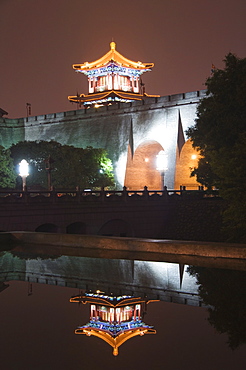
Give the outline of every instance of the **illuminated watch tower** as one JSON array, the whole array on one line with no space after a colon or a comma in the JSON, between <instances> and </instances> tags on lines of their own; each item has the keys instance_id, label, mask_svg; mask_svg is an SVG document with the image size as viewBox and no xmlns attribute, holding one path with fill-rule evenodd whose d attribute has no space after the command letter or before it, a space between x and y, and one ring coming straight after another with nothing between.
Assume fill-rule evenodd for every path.
<instances>
[{"instance_id":1,"label":"illuminated watch tower","mask_svg":"<svg viewBox=\"0 0 246 370\"><path fill-rule=\"evenodd\" d=\"M99 293L86 293L82 295L71 297L70 302L86 303L90 303L90 319L89 323L79 327L75 330L75 334L86 334L88 337L92 335L98 337L106 342L113 347L113 354L117 357L119 346L129 339L135 336L147 334L155 334L156 332L153 327L145 324L142 320L147 304L152 301L143 298L123 295L124 296L108 296L101 292Z\"/></svg>"},{"instance_id":2,"label":"illuminated watch tower","mask_svg":"<svg viewBox=\"0 0 246 370\"><path fill-rule=\"evenodd\" d=\"M117 51L115 42L110 42L110 51L99 59L90 63L86 62L82 64L74 64L73 68L76 72L80 72L84 74L88 77L89 88L89 92L87 95L83 94L78 94L75 96L68 96L69 101L82 105L108 104L114 102L129 102L137 100L142 100L144 97L155 96L159 95L149 95L145 93L144 86L141 81L141 75L145 72L150 71L154 64L150 63L135 62L128 59L123 56Z\"/></svg>"}]
</instances>

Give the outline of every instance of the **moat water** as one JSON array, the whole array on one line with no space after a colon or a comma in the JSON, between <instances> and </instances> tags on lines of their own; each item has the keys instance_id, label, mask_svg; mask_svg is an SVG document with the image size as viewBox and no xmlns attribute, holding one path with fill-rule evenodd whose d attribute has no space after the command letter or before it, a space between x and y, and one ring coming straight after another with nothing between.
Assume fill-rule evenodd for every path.
<instances>
[{"instance_id":1,"label":"moat water","mask_svg":"<svg viewBox=\"0 0 246 370\"><path fill-rule=\"evenodd\" d=\"M195 265L188 263L156 261L139 258L119 258L114 254L101 258L97 255L88 253L84 256L63 255L56 253L49 254L47 248L16 247L10 250L1 249L0 256L0 296L1 368L5 370L19 370L88 368L93 369L187 369L246 369L246 270L244 264L222 266L217 260L211 260L211 265L207 262L197 260ZM90 309L88 304L69 303L70 297L87 291L94 291L98 289L108 294L120 295L125 294L145 297L156 302L149 303L144 318L145 323L154 327L156 334L140 336L132 338L120 346L118 356L114 357L110 346L99 338L73 334L75 329L89 321Z\"/></svg>"}]
</instances>

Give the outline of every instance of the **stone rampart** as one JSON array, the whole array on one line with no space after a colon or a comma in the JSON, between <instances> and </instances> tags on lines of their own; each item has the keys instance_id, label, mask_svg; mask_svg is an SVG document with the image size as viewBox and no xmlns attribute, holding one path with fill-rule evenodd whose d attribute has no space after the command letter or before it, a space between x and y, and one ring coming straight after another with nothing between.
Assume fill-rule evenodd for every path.
<instances>
[{"instance_id":1,"label":"stone rampart","mask_svg":"<svg viewBox=\"0 0 246 370\"><path fill-rule=\"evenodd\" d=\"M122 103L96 108L85 108L59 113L47 114L14 120L4 118L0 119L1 140L0 144L7 147L22 140L32 141L39 140L54 140L61 143L85 148L87 146L106 149L113 163L117 186L122 188L125 179L129 145L133 156L138 147L144 143L158 143L160 147L165 150L168 158L168 169L165 180L168 188L173 190L174 186L176 163L176 154L179 129L185 137L185 130L194 124L197 105L201 98L205 96L205 91L199 91L154 98L147 98L139 102L127 103ZM144 185L150 186L146 182Z\"/></svg>"}]
</instances>

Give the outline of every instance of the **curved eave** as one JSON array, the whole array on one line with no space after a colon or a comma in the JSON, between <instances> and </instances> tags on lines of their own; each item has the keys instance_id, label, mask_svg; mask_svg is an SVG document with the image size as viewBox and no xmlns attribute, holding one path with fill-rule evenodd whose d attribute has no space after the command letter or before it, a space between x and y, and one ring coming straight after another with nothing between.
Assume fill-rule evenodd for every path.
<instances>
[{"instance_id":1,"label":"curved eave","mask_svg":"<svg viewBox=\"0 0 246 370\"><path fill-rule=\"evenodd\" d=\"M81 103L81 104L86 102L90 103L111 97L113 98L115 97L119 97L120 99L135 100L140 100L144 98L144 96L139 94L123 93L125 92L111 90L113 91L108 91L99 93L84 95L86 94L82 94L79 96L69 96L68 98L70 102Z\"/></svg>"},{"instance_id":2,"label":"curved eave","mask_svg":"<svg viewBox=\"0 0 246 370\"><path fill-rule=\"evenodd\" d=\"M74 64L72 69L84 71L100 68L106 65L110 62L113 61L121 66L130 68L139 69L137 70L149 69L153 67L155 63L143 63L139 61L137 62L130 60L126 58L117 51L115 49L115 43L112 42L110 45L112 49L99 59L95 61L91 62L86 62L82 64Z\"/></svg>"},{"instance_id":3,"label":"curved eave","mask_svg":"<svg viewBox=\"0 0 246 370\"><path fill-rule=\"evenodd\" d=\"M142 336L145 334L156 334L156 330L148 328L138 328L127 331L120 334L116 337L112 337L109 333L99 330L92 328L80 328L82 329L78 329L74 332L77 334L84 334L88 336L92 335L97 337L103 340L107 343L112 347L113 347L113 353L114 355L118 355L118 349L123 343L127 341L127 340L139 335Z\"/></svg>"},{"instance_id":4,"label":"curved eave","mask_svg":"<svg viewBox=\"0 0 246 370\"><path fill-rule=\"evenodd\" d=\"M99 93L89 94L88 95L82 94L74 96L68 96L68 99L70 102L82 104L86 102L88 103L92 103L100 100L105 99L112 97L112 98L117 97L121 99L136 101L139 101L147 97L159 97L159 95L149 95L145 93L144 95L135 93L132 93L120 91L110 90L112 91L107 91Z\"/></svg>"},{"instance_id":5,"label":"curved eave","mask_svg":"<svg viewBox=\"0 0 246 370\"><path fill-rule=\"evenodd\" d=\"M99 297L88 296L80 295L82 296L78 296L72 297L70 298L70 302L79 302L93 304L100 304L105 306L114 307L120 307L128 305L132 305L142 303L146 303L150 302L140 297L134 297L121 299L120 301L110 301L106 299Z\"/></svg>"}]
</instances>

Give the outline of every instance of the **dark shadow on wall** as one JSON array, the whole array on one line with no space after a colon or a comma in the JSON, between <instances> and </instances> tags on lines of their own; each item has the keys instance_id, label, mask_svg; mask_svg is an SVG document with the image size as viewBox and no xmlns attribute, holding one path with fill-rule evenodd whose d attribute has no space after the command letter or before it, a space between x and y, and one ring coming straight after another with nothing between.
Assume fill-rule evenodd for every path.
<instances>
[{"instance_id":1,"label":"dark shadow on wall","mask_svg":"<svg viewBox=\"0 0 246 370\"><path fill-rule=\"evenodd\" d=\"M50 223L46 223L41 225L35 229L35 232L44 232L57 233L58 231L58 227L54 224Z\"/></svg>"},{"instance_id":2,"label":"dark shadow on wall","mask_svg":"<svg viewBox=\"0 0 246 370\"><path fill-rule=\"evenodd\" d=\"M134 236L134 232L132 226L127 223L126 221L119 219L114 219L105 223L101 228L98 233L98 235L107 236L113 236L128 237L132 237Z\"/></svg>"},{"instance_id":3,"label":"dark shadow on wall","mask_svg":"<svg viewBox=\"0 0 246 370\"><path fill-rule=\"evenodd\" d=\"M86 234L86 224L81 222L76 222L71 224L66 227L66 233L69 234Z\"/></svg>"}]
</instances>

